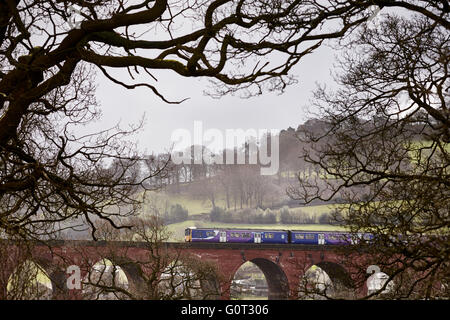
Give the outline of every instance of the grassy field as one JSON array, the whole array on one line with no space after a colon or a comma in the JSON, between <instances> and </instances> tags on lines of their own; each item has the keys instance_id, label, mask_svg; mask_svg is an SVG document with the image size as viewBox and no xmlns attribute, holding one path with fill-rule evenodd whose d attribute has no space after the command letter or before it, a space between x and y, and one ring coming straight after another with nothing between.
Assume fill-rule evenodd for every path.
<instances>
[{"instance_id":1,"label":"grassy field","mask_svg":"<svg viewBox=\"0 0 450 320\"><path fill-rule=\"evenodd\" d=\"M168 225L168 230L171 234L170 241L179 242L184 240L184 230L189 227L195 226L195 227L218 228L232 228L265 229L288 230L298 230L321 231L341 231L346 230L342 227L325 224L249 224L242 224L204 221L194 220L188 220L183 222ZM301 212L315 216L316 214L318 216L324 213L329 213L339 207L344 207L345 205L334 204L332 205L324 205L290 208L291 215ZM280 210L273 210L278 215Z\"/></svg>"},{"instance_id":2,"label":"grassy field","mask_svg":"<svg viewBox=\"0 0 450 320\"><path fill-rule=\"evenodd\" d=\"M181 205L188 210L190 216L191 215L195 215L204 213L208 213L211 211L212 207L210 203L210 201L204 201L200 199L193 199L190 197L186 195L171 195L169 199L172 204L179 204ZM217 206L221 206L225 204L220 201L219 201Z\"/></svg>"},{"instance_id":3,"label":"grassy field","mask_svg":"<svg viewBox=\"0 0 450 320\"><path fill-rule=\"evenodd\" d=\"M189 215L207 214L211 211L212 207L210 201L199 199L195 199L191 196L187 194L179 193L181 194L169 194L162 192L147 192L144 202L143 212L146 213L151 212L153 207L157 206L159 210L163 210L164 207L170 208L171 205L179 204L188 210ZM225 200L220 198L216 200L216 205L220 207L225 207L226 205Z\"/></svg>"},{"instance_id":4,"label":"grassy field","mask_svg":"<svg viewBox=\"0 0 450 320\"><path fill-rule=\"evenodd\" d=\"M338 208L344 208L348 205L340 204L332 204L328 205L323 205L309 206L299 207L289 208L290 212L295 214L296 213L300 211L303 212L310 214L319 215L325 213L329 213Z\"/></svg>"},{"instance_id":5,"label":"grassy field","mask_svg":"<svg viewBox=\"0 0 450 320\"><path fill-rule=\"evenodd\" d=\"M406 147L410 148L408 153L412 163L416 164L422 163L426 163L428 158L432 152L432 147L437 147L430 141L415 141ZM438 147L436 153L432 153L435 157L437 153L438 154L442 155L442 153L446 154L450 153L450 143L442 143L443 149L446 151L442 152Z\"/></svg>"},{"instance_id":6,"label":"grassy field","mask_svg":"<svg viewBox=\"0 0 450 320\"><path fill-rule=\"evenodd\" d=\"M184 242L184 232L187 227L228 228L263 229L292 230L329 231L341 231L346 230L342 227L325 224L283 224L279 223L275 224L243 224L216 222L210 222L205 219L200 220L196 219L190 219L183 222L171 224L167 226L168 230L171 234L169 241L180 242ZM179 204L188 210L190 216L204 214L205 218L209 218L209 213L212 207L210 202L200 199L193 199L188 193L172 194L170 195L163 192L149 192L145 201L144 212L149 214L153 208L158 207L161 211L175 204ZM320 215L329 213L338 208L345 208L346 205L336 204L330 205L321 205L289 208L291 215L304 214L319 217ZM224 199L219 199L216 204L221 207L225 207L225 203ZM271 211L278 216L277 220L280 221L280 209L275 209Z\"/></svg>"},{"instance_id":7,"label":"grassy field","mask_svg":"<svg viewBox=\"0 0 450 320\"><path fill-rule=\"evenodd\" d=\"M147 213L151 212L153 207L157 206L162 211L164 207L170 208L171 205L179 204L188 210L189 215L209 214L212 208L210 201L206 201L201 199L194 199L186 194L173 194L169 195L163 192L149 192L145 198L143 212ZM301 211L310 214L316 214L329 213L334 209L342 205L333 204L331 205L323 205L299 207L290 208L291 213L295 213ZM226 207L226 203L224 199L216 199L216 206L224 208ZM272 210L276 213L280 210Z\"/></svg>"}]
</instances>

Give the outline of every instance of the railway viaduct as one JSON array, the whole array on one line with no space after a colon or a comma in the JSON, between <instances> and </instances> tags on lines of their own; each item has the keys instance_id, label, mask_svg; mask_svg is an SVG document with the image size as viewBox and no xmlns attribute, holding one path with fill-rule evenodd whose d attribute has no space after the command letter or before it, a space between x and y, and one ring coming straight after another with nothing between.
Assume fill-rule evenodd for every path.
<instances>
[{"instance_id":1,"label":"railway viaduct","mask_svg":"<svg viewBox=\"0 0 450 320\"><path fill-rule=\"evenodd\" d=\"M244 262L250 261L257 265L264 274L269 288L269 299L297 299L299 286L301 277L308 268L314 265L318 266L326 272L333 283L338 282L353 289L357 296L366 293L365 285L358 287L351 286L359 279L352 279L351 274L342 264L343 258L333 246L308 245L287 245L227 243L193 243L163 243L163 250L180 252L184 255L189 255L200 261L208 261L215 265L221 278L220 285L221 299L229 299L231 282L236 272ZM140 287L139 271L139 264L131 261L139 261L148 257L148 244L141 242L115 242L63 240L59 240L33 245L31 257L27 259L37 263L47 274L52 281L53 299L81 299L82 288L68 288L67 280L71 275L71 266L79 266L81 277L85 276L95 263L107 258L124 271L131 288L136 288ZM6 296L8 279L20 263L20 255L14 246L7 250L10 252L8 262L0 265L0 299Z\"/></svg>"}]
</instances>

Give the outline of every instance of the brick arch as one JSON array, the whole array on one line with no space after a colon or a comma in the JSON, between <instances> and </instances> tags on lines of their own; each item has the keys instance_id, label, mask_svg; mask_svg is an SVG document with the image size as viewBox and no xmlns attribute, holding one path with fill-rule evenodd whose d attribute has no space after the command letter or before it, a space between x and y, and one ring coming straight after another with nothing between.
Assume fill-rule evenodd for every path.
<instances>
[{"instance_id":1,"label":"brick arch","mask_svg":"<svg viewBox=\"0 0 450 320\"><path fill-rule=\"evenodd\" d=\"M327 295L335 298L354 299L358 294L359 288L356 288L354 279L351 276L348 270L340 264L332 261L323 260L314 264L327 274L331 282L331 286L327 291ZM312 264L308 270L313 266Z\"/></svg>"},{"instance_id":2,"label":"brick arch","mask_svg":"<svg viewBox=\"0 0 450 320\"><path fill-rule=\"evenodd\" d=\"M270 245L230 243L223 244L215 243L166 243L167 252L177 252L181 250L188 254L195 254L199 261L209 261L217 267L217 277L220 282L221 299L229 299L229 289L234 275L243 262L248 261L255 262L265 274L271 292L270 299L283 299L288 297L289 288L292 299L296 299L301 276L308 266L315 264L321 267L333 279L343 279L343 283L350 284L344 268L338 265L342 258L335 248L316 245L305 246L295 245ZM148 254L146 243L137 242L115 242L106 244L101 242L72 240L74 241L51 241L43 245L37 245L32 256L40 256L54 262L54 265L59 265L61 269L48 269L43 263L36 261L45 268L53 283L63 284L61 289L66 289L65 284L68 276L66 268L70 265L75 265L79 267L83 278L93 261L98 261L104 258L111 260L114 264L120 266L125 273L129 282L135 283L137 288L145 284L141 276L148 272L143 265L139 265L139 261L145 261ZM66 290L70 299L82 299L79 289ZM364 263L365 257L363 253L355 256L359 263ZM17 249L18 245L11 244L10 257ZM217 286L217 280L211 279L209 283ZM0 270L0 287L2 280L4 271ZM355 277L353 282L359 286L359 280ZM3 294L0 288L0 299Z\"/></svg>"},{"instance_id":3,"label":"brick arch","mask_svg":"<svg viewBox=\"0 0 450 320\"><path fill-rule=\"evenodd\" d=\"M279 300L288 298L290 292L288 279L284 271L279 264L277 264L267 259L263 258L256 258L250 261L259 267L264 274L269 288L269 299L275 299Z\"/></svg>"},{"instance_id":4,"label":"brick arch","mask_svg":"<svg viewBox=\"0 0 450 320\"><path fill-rule=\"evenodd\" d=\"M67 298L68 295L66 283L66 271L59 264L55 264L55 262L50 256L46 255L42 255L34 253L31 260L37 264L45 271L51 282L52 288L52 299L56 299Z\"/></svg>"},{"instance_id":5,"label":"brick arch","mask_svg":"<svg viewBox=\"0 0 450 320\"><path fill-rule=\"evenodd\" d=\"M253 263L261 270L265 277L269 290L268 299L275 300L288 299L290 291L289 288L289 282L285 272L279 264L275 263L269 259L261 257L257 257L246 261L242 261L238 266L232 273L231 277L230 282L234 279L234 276L241 266L245 263L249 261Z\"/></svg>"},{"instance_id":6,"label":"brick arch","mask_svg":"<svg viewBox=\"0 0 450 320\"><path fill-rule=\"evenodd\" d=\"M104 258L111 261L115 265L120 267L125 274L128 282L128 290L133 294L140 291L145 290L144 282L143 271L141 267L137 262L125 257L110 257L108 256Z\"/></svg>"},{"instance_id":7,"label":"brick arch","mask_svg":"<svg viewBox=\"0 0 450 320\"><path fill-rule=\"evenodd\" d=\"M52 294L52 299L56 300L59 299L68 299L69 295L66 283L67 279L67 276L65 270L59 269L55 269L57 270L52 270L52 272L48 274L52 284L53 293Z\"/></svg>"},{"instance_id":8,"label":"brick arch","mask_svg":"<svg viewBox=\"0 0 450 320\"><path fill-rule=\"evenodd\" d=\"M314 264L321 268L325 272L326 272L333 284L339 284L344 286L347 288L354 288L354 283L347 270L341 265L335 262L327 261L322 261Z\"/></svg>"},{"instance_id":9,"label":"brick arch","mask_svg":"<svg viewBox=\"0 0 450 320\"><path fill-rule=\"evenodd\" d=\"M199 281L201 290L202 298L209 300L214 300L222 298L223 288L223 280L220 275L220 270L216 269L215 268L215 272L213 272L205 278L201 277ZM181 264L185 263L184 267L195 275L195 270L191 268L190 264L192 263L192 260L199 261L199 260L203 261L208 262L208 260L203 260L201 253L191 252L187 252L181 255L175 254L174 258L168 263L166 267L163 271L159 276L160 278L162 273L171 265L176 262ZM209 261L213 267L218 267L213 261Z\"/></svg>"},{"instance_id":10,"label":"brick arch","mask_svg":"<svg viewBox=\"0 0 450 320\"><path fill-rule=\"evenodd\" d=\"M22 260L16 261L8 267L10 267L9 274L5 274L5 279L4 288L4 296L7 297L8 293L8 284L12 276L17 272L18 272L18 268L28 262L34 264L38 268L39 268L41 272L44 272L45 276L49 278L51 282L51 298L55 298L55 283L52 278L53 272L52 264L48 259L37 256L29 256Z\"/></svg>"},{"instance_id":11,"label":"brick arch","mask_svg":"<svg viewBox=\"0 0 450 320\"><path fill-rule=\"evenodd\" d=\"M138 264L129 259L122 257L112 256L107 254L101 257L96 257L96 261L87 267L90 270L83 270L86 272L82 272L82 278L85 279L96 264L101 263L106 260L110 262L113 266L120 267L121 271L125 274L126 280L128 287L128 291L134 293L138 290L142 289L143 280L142 276L142 271Z\"/></svg>"}]
</instances>

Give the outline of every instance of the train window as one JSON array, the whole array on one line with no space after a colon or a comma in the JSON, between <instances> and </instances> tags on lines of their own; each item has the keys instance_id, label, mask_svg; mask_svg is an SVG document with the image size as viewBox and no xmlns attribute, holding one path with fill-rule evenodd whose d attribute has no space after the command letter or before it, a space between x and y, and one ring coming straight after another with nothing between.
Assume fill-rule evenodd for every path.
<instances>
[{"instance_id":1,"label":"train window","mask_svg":"<svg viewBox=\"0 0 450 320\"><path fill-rule=\"evenodd\" d=\"M330 234L328 236L329 241L330 240L340 240L340 237L338 235Z\"/></svg>"},{"instance_id":2,"label":"train window","mask_svg":"<svg viewBox=\"0 0 450 320\"><path fill-rule=\"evenodd\" d=\"M190 230L191 229L186 229L185 232L185 236L189 236Z\"/></svg>"},{"instance_id":3,"label":"train window","mask_svg":"<svg viewBox=\"0 0 450 320\"><path fill-rule=\"evenodd\" d=\"M314 240L315 236L314 238L314 234L306 234L305 237L305 239L312 240Z\"/></svg>"},{"instance_id":4,"label":"train window","mask_svg":"<svg viewBox=\"0 0 450 320\"><path fill-rule=\"evenodd\" d=\"M251 234L247 232L231 232L230 235L231 238L251 238Z\"/></svg>"},{"instance_id":5,"label":"train window","mask_svg":"<svg viewBox=\"0 0 450 320\"><path fill-rule=\"evenodd\" d=\"M270 239L274 238L274 234L272 233L265 233L265 238Z\"/></svg>"},{"instance_id":6,"label":"train window","mask_svg":"<svg viewBox=\"0 0 450 320\"><path fill-rule=\"evenodd\" d=\"M295 234L295 239L301 240L305 238L305 235L303 234Z\"/></svg>"},{"instance_id":7,"label":"train window","mask_svg":"<svg viewBox=\"0 0 450 320\"><path fill-rule=\"evenodd\" d=\"M329 239L332 240L346 240L345 235L341 234L332 234L334 235L329 235Z\"/></svg>"},{"instance_id":8,"label":"train window","mask_svg":"<svg viewBox=\"0 0 450 320\"><path fill-rule=\"evenodd\" d=\"M206 234L207 238L208 237L214 236L214 232L212 231L207 231Z\"/></svg>"}]
</instances>

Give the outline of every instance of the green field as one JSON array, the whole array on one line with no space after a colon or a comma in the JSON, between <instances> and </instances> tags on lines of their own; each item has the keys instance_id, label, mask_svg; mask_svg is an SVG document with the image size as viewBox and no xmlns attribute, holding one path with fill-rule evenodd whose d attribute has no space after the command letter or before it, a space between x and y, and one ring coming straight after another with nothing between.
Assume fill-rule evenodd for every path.
<instances>
[{"instance_id":1,"label":"green field","mask_svg":"<svg viewBox=\"0 0 450 320\"><path fill-rule=\"evenodd\" d=\"M347 205L341 204L332 204L330 205L324 205L310 206L298 207L290 208L289 210L291 214L293 213L304 212L310 214L319 215L325 213L329 213L333 211L335 209L340 208L344 209Z\"/></svg>"},{"instance_id":2,"label":"green field","mask_svg":"<svg viewBox=\"0 0 450 320\"><path fill-rule=\"evenodd\" d=\"M175 204L179 204L189 211L189 215L208 214L212 208L210 201L199 199L194 199L190 196L186 194L169 194L162 192L156 192L152 191L147 193L146 198L144 201L144 205L143 212L149 212L155 204L162 209L165 206L169 207ZM294 213L300 210L306 213L318 214L327 213L340 206L345 206L343 205L332 204L330 205L322 205L298 207L290 208L291 212ZM216 200L216 206L223 208L226 208L226 200L219 197ZM276 212L279 210L274 210L272 211Z\"/></svg>"},{"instance_id":3,"label":"green field","mask_svg":"<svg viewBox=\"0 0 450 320\"><path fill-rule=\"evenodd\" d=\"M167 228L171 235L168 241L179 242L184 241L184 232L187 227L230 228L293 230L328 231L336 231L345 230L344 228L326 224L283 224L279 223L275 224L242 224L218 222L209 222L209 213L211 209L211 205L209 201L198 199L194 199L189 195L182 192L178 194L170 194L163 192L156 192L152 191L146 193L145 199L143 199L144 206L143 210L144 216L152 214L156 207L160 214L172 205L179 204L188 210L189 216L197 216L185 221L168 225ZM329 213L337 208L341 208L345 210L346 205L342 204L333 204L329 205L322 205L288 208L292 215L305 214L311 216L319 216L325 213ZM280 209L273 209L272 211L277 216L277 220L280 221ZM220 199L215 203L221 207L225 207L225 201ZM204 215L204 218L197 215Z\"/></svg>"},{"instance_id":4,"label":"green field","mask_svg":"<svg viewBox=\"0 0 450 320\"><path fill-rule=\"evenodd\" d=\"M193 199L190 197L186 195L171 195L169 199L172 204L179 204L181 205L188 210L190 216L191 215L195 215L204 213L208 213L211 211L212 207L209 201L204 201L200 199ZM220 201L216 205L221 206L225 204Z\"/></svg>"},{"instance_id":5,"label":"green field","mask_svg":"<svg viewBox=\"0 0 450 320\"><path fill-rule=\"evenodd\" d=\"M430 141L414 141L404 147L407 147L411 162L417 165L420 163L424 163L427 164L427 160L432 153L435 158L438 154L439 155L443 156L443 154L448 155L450 152L450 143L442 143L443 151L434 143ZM432 151L432 148L436 148L436 152Z\"/></svg>"},{"instance_id":6,"label":"green field","mask_svg":"<svg viewBox=\"0 0 450 320\"><path fill-rule=\"evenodd\" d=\"M199 199L193 199L190 195L181 193L179 194L168 194L164 192L158 192L152 191L147 193L144 202L143 210L144 214L152 212L153 208L156 206L161 211L163 211L165 207L170 208L171 205L179 204L188 210L188 215L197 215L211 212L212 207L210 201ZM220 207L225 207L226 205L225 201L221 199L216 200L216 205Z\"/></svg>"},{"instance_id":7,"label":"green field","mask_svg":"<svg viewBox=\"0 0 450 320\"><path fill-rule=\"evenodd\" d=\"M168 230L171 234L170 240L175 242L184 241L184 230L189 227L223 228L269 229L284 230L298 230L321 231L341 231L346 230L342 227L325 224L249 224L242 224L218 222L214 222L194 220L188 220L183 222L167 225ZM335 209L341 207L345 207L345 205L334 204L332 205L324 205L301 207L291 208L289 209L291 214L298 214L301 212L314 216L318 216L324 213L329 213ZM275 214L279 215L279 210L272 210Z\"/></svg>"}]
</instances>

